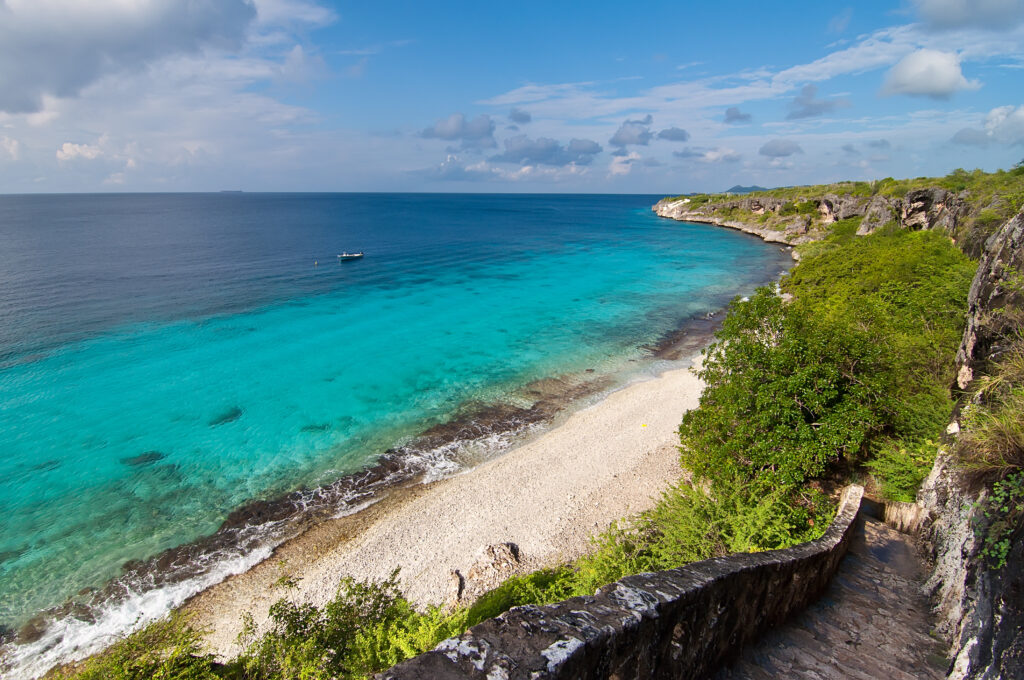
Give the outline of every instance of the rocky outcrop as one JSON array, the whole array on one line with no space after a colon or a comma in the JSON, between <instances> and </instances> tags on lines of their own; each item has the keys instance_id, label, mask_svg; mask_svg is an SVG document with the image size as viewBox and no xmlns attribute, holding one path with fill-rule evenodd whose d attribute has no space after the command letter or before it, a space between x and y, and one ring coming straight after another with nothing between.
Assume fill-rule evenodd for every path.
<instances>
[{"instance_id":1,"label":"rocky outcrop","mask_svg":"<svg viewBox=\"0 0 1024 680\"><path fill-rule=\"evenodd\" d=\"M804 203L808 200L816 200L818 215L817 224L823 226L852 217L864 217L856 234L866 235L891 222L902 228L935 230L954 237L959 222L970 212L965 194L954 194L942 188L934 187L909 191L904 198L877 195L869 198L847 195L826 194L816 199L805 199L801 197L791 200L768 197L750 197L739 200L729 200L693 206L690 199L664 199L654 206L654 211L660 216L679 220L713 224L738 229L773 242L781 242L794 245L818 239L826 235L827 231L816 232L809 218L802 216L788 223L773 222L772 226L723 218L716 213L740 210L760 216L769 213L777 215L790 203Z\"/></svg>"},{"instance_id":2,"label":"rocky outcrop","mask_svg":"<svg viewBox=\"0 0 1024 680\"><path fill-rule=\"evenodd\" d=\"M829 224L833 222L865 214L867 201L861 197L845 196L840 197L834 194L827 194L818 202L818 209L824 224Z\"/></svg>"},{"instance_id":3,"label":"rocky outcrop","mask_svg":"<svg viewBox=\"0 0 1024 680\"><path fill-rule=\"evenodd\" d=\"M396 666L376 677L380 680L464 680L469 678L516 680L615 678L625 680L705 676L741 645L782 622L814 600L829 583L853 537L863 491L862 487L849 487L844 491L837 516L822 538L789 549L717 558L667 571L630 576L599 590L593 597L577 597L555 605L517 607L496 618L481 623L460 636L443 641L434 650Z\"/></svg>"},{"instance_id":4,"label":"rocky outcrop","mask_svg":"<svg viewBox=\"0 0 1024 680\"><path fill-rule=\"evenodd\" d=\"M939 187L910 191L898 205L900 213L900 226L909 229L927 229L941 232L950 236L954 235L958 220L966 214L967 206L963 196L959 196Z\"/></svg>"},{"instance_id":5,"label":"rocky outcrop","mask_svg":"<svg viewBox=\"0 0 1024 680\"><path fill-rule=\"evenodd\" d=\"M973 378L977 368L985 362L997 358L1002 353L1002 345L1007 335L1022 322L1011 310L1024 308L1024 212L1006 223L986 241L985 248L969 293L967 323L957 357L957 386L964 390Z\"/></svg>"},{"instance_id":6,"label":"rocky outcrop","mask_svg":"<svg viewBox=\"0 0 1024 680\"><path fill-rule=\"evenodd\" d=\"M451 571L451 585L447 603L453 606L470 604L487 592L497 587L520 570L523 564L518 546L513 543L499 543L481 549L473 565L464 573L457 569Z\"/></svg>"},{"instance_id":7,"label":"rocky outcrop","mask_svg":"<svg viewBox=\"0 0 1024 680\"><path fill-rule=\"evenodd\" d=\"M654 210L659 216L682 221L710 224L736 229L745 233L755 235L766 241L794 245L816 240L808 234L809 219L799 216L783 229L772 229L756 224L735 220L724 219L712 213L690 209L687 200L669 201L663 200L654 206ZM763 204L759 204L761 210L769 210ZM756 199L744 199L744 201L752 201Z\"/></svg>"},{"instance_id":8,"label":"rocky outcrop","mask_svg":"<svg viewBox=\"0 0 1024 680\"><path fill-rule=\"evenodd\" d=\"M856 233L861 236L870 234L879 228L895 220L896 214L891 201L885 197L879 196L874 196L867 205L860 225Z\"/></svg>"},{"instance_id":9,"label":"rocky outcrop","mask_svg":"<svg viewBox=\"0 0 1024 680\"><path fill-rule=\"evenodd\" d=\"M932 598L938 619L936 632L949 643L949 680L999 680L1003 678L1024 678L1024 542L1017 540L1013 543L1003 566L997 569L981 555L981 536L985 536L989 523L981 509L986 493L971 491L947 454L941 454L918 494L919 503L929 519L922 534L929 546L934 567L926 588Z\"/></svg>"},{"instance_id":10,"label":"rocky outcrop","mask_svg":"<svg viewBox=\"0 0 1024 680\"><path fill-rule=\"evenodd\" d=\"M921 534L929 547L934 566L928 585L939 619L936 631L949 643L952 661L949 679L993 680L1024 677L1024 542L1018 539L1024 527L1018 527L1004 566L998 568L983 557L980 537L985 536L991 523L982 510L987 492L970 484L948 454L940 453L932 470L919 491L917 504L924 518ZM1021 326L1019 311L1024 305L1024 212L1007 222L988 239L969 293L967 323L957 357L957 388L966 389L980 369L1000 355L1008 336ZM936 208L936 216L948 208ZM955 423L950 433L960 431Z\"/></svg>"}]
</instances>

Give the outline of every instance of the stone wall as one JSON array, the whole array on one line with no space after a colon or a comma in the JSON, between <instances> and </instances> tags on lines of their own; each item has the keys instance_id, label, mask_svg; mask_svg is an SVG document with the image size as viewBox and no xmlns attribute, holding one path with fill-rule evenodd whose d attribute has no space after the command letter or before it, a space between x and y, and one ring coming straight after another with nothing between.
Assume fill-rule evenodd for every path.
<instances>
[{"instance_id":1,"label":"stone wall","mask_svg":"<svg viewBox=\"0 0 1024 680\"><path fill-rule=\"evenodd\" d=\"M452 680L473 678L497 680L614 678L620 680L659 678L701 677L746 643L805 607L825 589L847 549L864 492L860 486L845 488L836 518L821 539L787 549L713 559L662 572L633 575L600 589L594 596L574 598L554 605L517 607L440 644L434 650L396 666L376 677L380 680Z\"/></svg>"}]
</instances>

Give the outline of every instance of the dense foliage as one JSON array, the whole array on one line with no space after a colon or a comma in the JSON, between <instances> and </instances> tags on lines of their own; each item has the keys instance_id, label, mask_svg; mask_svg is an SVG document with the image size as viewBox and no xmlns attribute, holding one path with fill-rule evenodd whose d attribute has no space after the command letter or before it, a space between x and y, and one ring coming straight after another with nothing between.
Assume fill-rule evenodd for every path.
<instances>
[{"instance_id":1,"label":"dense foliage","mask_svg":"<svg viewBox=\"0 0 1024 680\"><path fill-rule=\"evenodd\" d=\"M906 475L905 465L893 465L893 439L916 447L916 443L940 433L951 407L952 359L962 331L963 311L974 265L941 236L930 232L884 231L868 237L851 238L841 233L806 256L781 286L794 298L788 303L772 289L761 289L747 301L733 301L723 327L706 354L701 376L708 384L699 408L686 414L680 429L684 466L714 484L725 476L737 476L765 489L791 488L821 475L838 461L856 465L883 451L894 472Z\"/></svg>"},{"instance_id":2,"label":"dense foliage","mask_svg":"<svg viewBox=\"0 0 1024 680\"><path fill-rule=\"evenodd\" d=\"M321 608L308 604L299 604L283 599L272 605L270 630L258 636L250 618L242 635L246 650L224 670L226 676L249 680L317 680L361 678L430 649L443 639L462 632L466 626L466 612L445 613L435 607L418 613L400 593L397 570L383 582L358 582L352 579L343 579L335 598Z\"/></svg>"},{"instance_id":3,"label":"dense foliage","mask_svg":"<svg viewBox=\"0 0 1024 680\"><path fill-rule=\"evenodd\" d=\"M81 680L214 680L222 677L214 672L216 667L211 656L204 654L201 649L201 633L188 625L187 619L177 615L153 624L119 641L104 652L76 665L52 672L46 677Z\"/></svg>"}]
</instances>

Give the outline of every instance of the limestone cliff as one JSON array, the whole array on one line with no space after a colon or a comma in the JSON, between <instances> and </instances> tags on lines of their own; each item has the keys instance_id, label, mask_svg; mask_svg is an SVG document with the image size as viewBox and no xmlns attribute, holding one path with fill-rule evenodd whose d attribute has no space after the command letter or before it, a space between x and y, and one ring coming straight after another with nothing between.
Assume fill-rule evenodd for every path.
<instances>
[{"instance_id":1,"label":"limestone cliff","mask_svg":"<svg viewBox=\"0 0 1024 680\"><path fill-rule=\"evenodd\" d=\"M1024 527L1011 527L1013 539L1005 564L998 568L981 556L981 539L992 524L981 509L988 493L984 485L970 484L948 454L941 454L919 492L918 502L927 516L923 535L931 550L934 568L929 584L939 618L938 632L949 642L952 660L949 679L995 680L999 678L1024 678L1024 543L1021 539ZM1024 268L1024 212L1007 222L988 240L969 294L967 324L957 356L958 386L966 389L973 378L1001 354L1009 337L1020 330L1019 310L1024 309L1024 290L1020 284Z\"/></svg>"},{"instance_id":2,"label":"limestone cliff","mask_svg":"<svg viewBox=\"0 0 1024 680\"><path fill-rule=\"evenodd\" d=\"M755 196L738 199L726 198L697 204L693 199L686 197L663 199L652 208L660 216L672 219L725 226L756 235L768 241L795 245L821 239L828 235L830 225L837 221L855 217L862 218L857 234L866 235L891 222L900 228L936 230L958 240L963 250L973 257L979 256L978 235L972 224L965 224L964 218L980 212L979 206L972 203L967 192L953 193L937 186L908 191L902 198L879 195L869 197L828 193L786 199L767 196Z\"/></svg>"}]
</instances>

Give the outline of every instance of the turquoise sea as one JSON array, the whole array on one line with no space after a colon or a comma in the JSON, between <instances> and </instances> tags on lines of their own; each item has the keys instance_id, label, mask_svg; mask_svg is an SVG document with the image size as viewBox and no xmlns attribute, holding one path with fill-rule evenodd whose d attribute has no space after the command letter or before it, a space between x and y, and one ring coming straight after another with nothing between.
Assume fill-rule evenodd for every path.
<instances>
[{"instance_id":1,"label":"turquoise sea","mask_svg":"<svg viewBox=\"0 0 1024 680\"><path fill-rule=\"evenodd\" d=\"M611 388L653 363L651 346L758 285L774 280L789 264L788 252L731 230L659 219L650 210L655 196L334 194L160 194L130 195L0 196L0 611L5 658L0 668L18 678L95 649L112 635L151 619L203 587L254 564L310 517L344 513L366 501L371 491L403 479L440 476L498 452L552 414L532 407L538 379L561 375L574 387L555 399ZM362 260L338 262L342 250L365 250Z\"/></svg>"}]
</instances>

